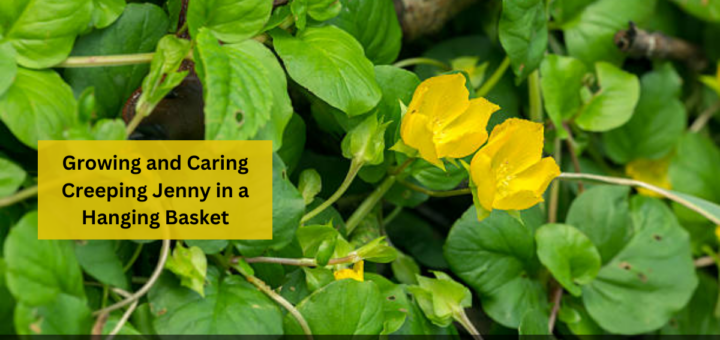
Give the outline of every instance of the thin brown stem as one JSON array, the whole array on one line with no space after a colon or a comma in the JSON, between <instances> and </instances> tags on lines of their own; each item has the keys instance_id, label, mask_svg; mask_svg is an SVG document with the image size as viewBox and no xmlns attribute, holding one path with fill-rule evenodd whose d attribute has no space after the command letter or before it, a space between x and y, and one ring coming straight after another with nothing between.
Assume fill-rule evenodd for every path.
<instances>
[{"instance_id":1,"label":"thin brown stem","mask_svg":"<svg viewBox=\"0 0 720 340\"><path fill-rule=\"evenodd\" d=\"M139 299L136 299L129 307L122 316L118 322L105 340L113 340L114 336L118 334L122 328L127 322L139 303ZM112 290L117 294L121 295L125 298L130 298L131 294L121 289L116 288Z\"/></svg>"},{"instance_id":2,"label":"thin brown stem","mask_svg":"<svg viewBox=\"0 0 720 340\"><path fill-rule=\"evenodd\" d=\"M319 266L314 258L290 258L268 257L253 257L247 258L239 256L232 259L232 263L237 263L241 258L248 263L269 263L287 265L305 267L314 267ZM328 261L328 265L332 265L358 262L356 261L362 260L354 252L349 255L341 258L333 258Z\"/></svg>"},{"instance_id":3,"label":"thin brown stem","mask_svg":"<svg viewBox=\"0 0 720 340\"><path fill-rule=\"evenodd\" d=\"M715 264L715 260L710 256L706 256L696 259L694 262L695 267L699 267L698 268L711 266Z\"/></svg>"},{"instance_id":4,"label":"thin brown stem","mask_svg":"<svg viewBox=\"0 0 720 340\"><path fill-rule=\"evenodd\" d=\"M720 225L720 219L709 212L668 190L643 182L626 178L612 177L591 174L579 173L561 173L558 177L559 179L570 180L580 180L584 179L613 184L631 186L643 188L655 192L698 213L717 225Z\"/></svg>"},{"instance_id":5,"label":"thin brown stem","mask_svg":"<svg viewBox=\"0 0 720 340\"><path fill-rule=\"evenodd\" d=\"M34 187L27 188L17 192L11 196L0 198L0 208L12 205L22 201L29 198L36 196L38 192L38 186L32 186Z\"/></svg>"},{"instance_id":6,"label":"thin brown stem","mask_svg":"<svg viewBox=\"0 0 720 340\"><path fill-rule=\"evenodd\" d=\"M698 116L688 130L693 133L696 133L703 129L714 115L720 110L720 100L705 110Z\"/></svg>"},{"instance_id":7,"label":"thin brown stem","mask_svg":"<svg viewBox=\"0 0 720 340\"><path fill-rule=\"evenodd\" d=\"M553 306L549 317L549 321L548 325L549 333L552 334L553 332L560 306L561 301L563 293L563 287L558 284L553 294Z\"/></svg>"},{"instance_id":8,"label":"thin brown stem","mask_svg":"<svg viewBox=\"0 0 720 340\"><path fill-rule=\"evenodd\" d=\"M162 240L162 245L158 262L151 276L145 284L137 291L123 300L108 307L92 312L96 316L104 313L108 313L121 308L138 300L151 289L159 277L163 270L168 257L171 241L166 239L167 240Z\"/></svg>"},{"instance_id":9,"label":"thin brown stem","mask_svg":"<svg viewBox=\"0 0 720 340\"><path fill-rule=\"evenodd\" d=\"M313 340L312 332L307 322L299 311L288 301L276 292L264 282L256 277L251 275L246 276L247 281L253 284L260 290L271 298L287 310L299 324L308 339Z\"/></svg>"},{"instance_id":10,"label":"thin brown stem","mask_svg":"<svg viewBox=\"0 0 720 340\"><path fill-rule=\"evenodd\" d=\"M582 172L578 156L575 150L574 146L575 144L570 127L565 123L563 124L568 133L568 137L566 141L573 166L575 172L580 173ZM584 186L581 180L576 184L578 184L578 193L584 192Z\"/></svg>"}]
</instances>

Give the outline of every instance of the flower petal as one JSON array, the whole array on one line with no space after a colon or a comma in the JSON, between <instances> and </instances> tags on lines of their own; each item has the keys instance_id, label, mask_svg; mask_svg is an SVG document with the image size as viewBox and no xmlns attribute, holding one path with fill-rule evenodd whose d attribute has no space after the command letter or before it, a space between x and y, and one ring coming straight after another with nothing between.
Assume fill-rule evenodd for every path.
<instances>
[{"instance_id":1,"label":"flower petal","mask_svg":"<svg viewBox=\"0 0 720 340\"><path fill-rule=\"evenodd\" d=\"M510 118L495 128L486 147L488 153L492 155L493 161L492 167L496 171L496 175L500 177L513 176L521 172L540 161L544 144L543 125L522 119Z\"/></svg>"},{"instance_id":2,"label":"flower petal","mask_svg":"<svg viewBox=\"0 0 720 340\"><path fill-rule=\"evenodd\" d=\"M458 73L454 74L443 75L430 78L422 82L416 89L407 111L408 114L420 114L426 116L432 120L439 119L434 123L440 123L447 118L453 117L460 114L468 106L468 97L469 93L465 85L466 80L464 75Z\"/></svg>"},{"instance_id":3,"label":"flower petal","mask_svg":"<svg viewBox=\"0 0 720 340\"><path fill-rule=\"evenodd\" d=\"M469 155L476 151L487 139L487 123L493 113L501 108L484 98L478 98L470 101L469 105L463 113L454 119L440 131L436 131L434 135L434 140L438 157L443 158L461 158Z\"/></svg>"},{"instance_id":4,"label":"flower petal","mask_svg":"<svg viewBox=\"0 0 720 340\"><path fill-rule=\"evenodd\" d=\"M560 174L560 170L554 159L550 157L546 157L539 162L517 175L510 183L510 189L512 192L525 191L530 191L534 192L536 196L541 196L545 191L552 180Z\"/></svg>"},{"instance_id":5,"label":"flower petal","mask_svg":"<svg viewBox=\"0 0 720 340\"><path fill-rule=\"evenodd\" d=\"M481 151L479 151L472 159L470 167L471 178L477 190L477 199L485 210L491 211L493 207L493 203L495 199L496 187L496 180L491 167L492 159Z\"/></svg>"},{"instance_id":6,"label":"flower petal","mask_svg":"<svg viewBox=\"0 0 720 340\"><path fill-rule=\"evenodd\" d=\"M524 210L530 208L538 203L543 201L542 195L538 196L535 192L531 191L518 191L497 200L494 205L496 209L507 210Z\"/></svg>"},{"instance_id":7,"label":"flower petal","mask_svg":"<svg viewBox=\"0 0 720 340\"><path fill-rule=\"evenodd\" d=\"M431 131L427 129L429 118L421 114L408 112L403 118L401 126L401 138L405 144L419 151L421 157L427 161L437 166L442 166L442 163L437 156L435 147L433 143L433 135Z\"/></svg>"}]
</instances>

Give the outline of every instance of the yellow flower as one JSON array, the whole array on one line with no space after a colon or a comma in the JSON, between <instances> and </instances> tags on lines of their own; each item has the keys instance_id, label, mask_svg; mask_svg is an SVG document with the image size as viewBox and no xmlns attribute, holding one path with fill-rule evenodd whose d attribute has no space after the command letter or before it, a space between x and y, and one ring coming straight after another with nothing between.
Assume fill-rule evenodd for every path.
<instances>
[{"instance_id":1,"label":"yellow flower","mask_svg":"<svg viewBox=\"0 0 720 340\"><path fill-rule=\"evenodd\" d=\"M458 74L443 75L427 79L417 87L407 111L402 120L401 127L401 137L405 144L419 151L421 157L427 161L439 167L444 168L441 158L461 158L469 155L476 151L487 139L486 127L491 114L500 108L496 105L483 98L468 99L469 92L465 86L466 79L464 75Z\"/></svg>"},{"instance_id":2,"label":"yellow flower","mask_svg":"<svg viewBox=\"0 0 720 340\"><path fill-rule=\"evenodd\" d=\"M720 241L720 225L717 225L715 229L715 235L718 241Z\"/></svg>"},{"instance_id":3,"label":"yellow flower","mask_svg":"<svg viewBox=\"0 0 720 340\"><path fill-rule=\"evenodd\" d=\"M525 120L511 118L494 128L488 142L472 159L470 169L472 181L477 188L477 198L481 206L489 212L493 209L510 210L521 210L529 208L544 200L542 196L551 181L560 174L559 168L552 157L542 158L543 140L543 125Z\"/></svg>"},{"instance_id":4,"label":"yellow flower","mask_svg":"<svg viewBox=\"0 0 720 340\"><path fill-rule=\"evenodd\" d=\"M357 262L353 265L353 269L342 269L334 272L335 281L345 279L353 279L357 281L364 281L364 261L360 260L362 261Z\"/></svg>"},{"instance_id":5,"label":"yellow flower","mask_svg":"<svg viewBox=\"0 0 720 340\"><path fill-rule=\"evenodd\" d=\"M668 170L670 161L670 157L666 157L658 160L639 159L630 162L626 165L625 172L633 179L654 185L661 188L671 190L671 184L668 175ZM646 196L659 198L664 196L643 188L638 188L638 193Z\"/></svg>"}]
</instances>

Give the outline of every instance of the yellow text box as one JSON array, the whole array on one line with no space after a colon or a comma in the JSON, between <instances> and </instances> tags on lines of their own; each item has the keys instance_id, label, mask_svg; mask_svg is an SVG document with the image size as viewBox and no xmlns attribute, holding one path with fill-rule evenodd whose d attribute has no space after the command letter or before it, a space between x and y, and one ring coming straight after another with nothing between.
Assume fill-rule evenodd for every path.
<instances>
[{"instance_id":1,"label":"yellow text box","mask_svg":"<svg viewBox=\"0 0 720 340\"><path fill-rule=\"evenodd\" d=\"M39 216L38 239L272 239L272 141L40 141L38 150Z\"/></svg>"}]
</instances>

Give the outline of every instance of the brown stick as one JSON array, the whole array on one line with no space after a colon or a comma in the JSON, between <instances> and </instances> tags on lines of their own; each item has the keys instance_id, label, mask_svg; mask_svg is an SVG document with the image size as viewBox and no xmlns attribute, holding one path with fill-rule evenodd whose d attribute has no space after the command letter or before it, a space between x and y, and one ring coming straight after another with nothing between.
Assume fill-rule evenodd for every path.
<instances>
[{"instance_id":1,"label":"brown stick","mask_svg":"<svg viewBox=\"0 0 720 340\"><path fill-rule=\"evenodd\" d=\"M685 61L691 69L699 71L707 67L707 61L701 49L694 45L684 40L667 36L659 32L649 32L639 28L631 21L627 30L620 30L615 34L614 41L618 48L629 56L633 58L666 59L681 61Z\"/></svg>"}]
</instances>

